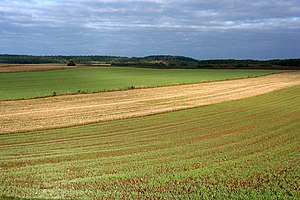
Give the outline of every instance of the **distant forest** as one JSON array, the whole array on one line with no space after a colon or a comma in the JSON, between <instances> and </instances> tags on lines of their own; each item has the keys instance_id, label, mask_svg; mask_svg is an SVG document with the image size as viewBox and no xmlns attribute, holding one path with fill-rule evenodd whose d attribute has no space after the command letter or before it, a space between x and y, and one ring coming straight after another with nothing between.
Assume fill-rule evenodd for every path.
<instances>
[{"instance_id":1,"label":"distant forest","mask_svg":"<svg viewBox=\"0 0 300 200\"><path fill-rule=\"evenodd\" d=\"M46 64L51 63L62 64L66 64L72 61L77 64L86 65L96 65L107 64L117 66L130 66L145 67L168 68L213 68L250 69L300 69L300 59L287 59L279 60L281 59L271 60L244 60L226 59L204 60L198 60L188 57L181 56L159 55L150 56L142 57L134 57L104 56L42 56L20 55L14 55L0 54L0 63L5 64Z\"/></svg>"}]
</instances>

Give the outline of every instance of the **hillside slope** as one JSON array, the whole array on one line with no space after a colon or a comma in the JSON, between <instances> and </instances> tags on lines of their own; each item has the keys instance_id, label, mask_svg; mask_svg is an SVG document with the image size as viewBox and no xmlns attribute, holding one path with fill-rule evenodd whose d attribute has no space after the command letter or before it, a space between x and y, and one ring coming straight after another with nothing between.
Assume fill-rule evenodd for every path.
<instances>
[{"instance_id":1,"label":"hillside slope","mask_svg":"<svg viewBox=\"0 0 300 200\"><path fill-rule=\"evenodd\" d=\"M251 98L180 111L150 116L118 120L68 128L0 135L0 194L3 198L12 197L41 198L71 198L90 199L109 198L113 199L128 198L140 199L154 198L181 199L185 198L202 199L299 199L300 150L300 85Z\"/></svg>"}]
</instances>

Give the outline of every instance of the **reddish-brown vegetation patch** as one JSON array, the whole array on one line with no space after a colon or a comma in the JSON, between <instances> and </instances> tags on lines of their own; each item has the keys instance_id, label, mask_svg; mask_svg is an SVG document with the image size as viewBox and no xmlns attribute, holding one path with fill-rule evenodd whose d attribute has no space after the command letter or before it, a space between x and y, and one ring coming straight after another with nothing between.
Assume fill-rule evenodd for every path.
<instances>
[{"instance_id":1,"label":"reddish-brown vegetation patch","mask_svg":"<svg viewBox=\"0 0 300 200\"><path fill-rule=\"evenodd\" d=\"M75 68L79 66L67 66L63 64L0 64L0 73L3 72L22 72L37 71L54 70L58 69L62 69Z\"/></svg>"}]
</instances>

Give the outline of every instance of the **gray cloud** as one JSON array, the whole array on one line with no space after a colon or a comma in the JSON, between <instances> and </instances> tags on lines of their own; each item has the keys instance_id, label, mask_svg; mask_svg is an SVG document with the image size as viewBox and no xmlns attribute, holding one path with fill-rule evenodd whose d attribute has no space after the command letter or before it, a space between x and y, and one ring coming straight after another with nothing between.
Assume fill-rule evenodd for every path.
<instances>
[{"instance_id":1,"label":"gray cloud","mask_svg":"<svg viewBox=\"0 0 300 200\"><path fill-rule=\"evenodd\" d=\"M294 57L299 57L299 49L298 44L300 30L300 2L296 0L267 0L263 1L227 0L220 1L214 0L209 1L197 0L81 0L74 1L70 0L1 0L0 5L0 53L52 54L105 54L135 56L141 56L151 54L171 54L192 56L198 58L254 58L258 59Z\"/></svg>"}]
</instances>

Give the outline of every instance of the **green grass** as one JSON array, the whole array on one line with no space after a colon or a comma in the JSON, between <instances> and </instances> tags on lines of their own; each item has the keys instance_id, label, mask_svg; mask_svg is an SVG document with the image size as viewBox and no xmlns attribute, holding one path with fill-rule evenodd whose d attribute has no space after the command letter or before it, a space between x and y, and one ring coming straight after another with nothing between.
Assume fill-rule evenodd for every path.
<instances>
[{"instance_id":1,"label":"green grass","mask_svg":"<svg viewBox=\"0 0 300 200\"><path fill-rule=\"evenodd\" d=\"M37 198L69 198L92 199L106 198L117 199L124 198L135 199L139 198L196 199L300 199L300 193L300 85L267 94L242 100L228 102L197 108L150 116L118 120L68 128L0 135L0 196L4 197Z\"/></svg>"},{"instance_id":2,"label":"green grass","mask_svg":"<svg viewBox=\"0 0 300 200\"><path fill-rule=\"evenodd\" d=\"M154 69L132 68L117 68L119 67L103 68L88 67L84 68L80 68L49 71L31 72L5 73L0 73L0 100L19 99L24 99L47 96L64 94L85 93L90 93L102 91L106 91L128 89L136 87L151 87L175 84L191 83L195 82L212 81L229 79L252 76L259 76L282 71L270 70L170 70Z\"/></svg>"}]
</instances>

